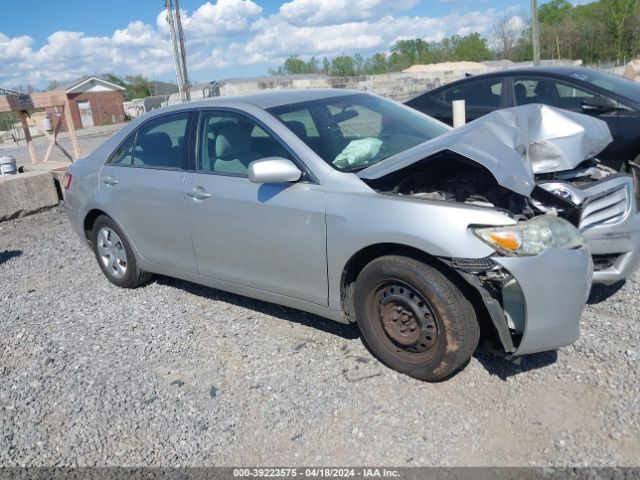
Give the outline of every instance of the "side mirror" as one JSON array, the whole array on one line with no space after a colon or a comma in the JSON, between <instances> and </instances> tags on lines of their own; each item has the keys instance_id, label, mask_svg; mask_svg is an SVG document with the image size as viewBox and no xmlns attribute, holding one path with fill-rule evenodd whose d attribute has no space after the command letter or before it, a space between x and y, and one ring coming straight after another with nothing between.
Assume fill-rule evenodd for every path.
<instances>
[{"instance_id":1,"label":"side mirror","mask_svg":"<svg viewBox=\"0 0 640 480\"><path fill-rule=\"evenodd\" d=\"M278 157L270 157L258 160L249 163L248 174L249 180L253 183L263 184L274 183L288 183L297 181L301 178L302 174L301 170L290 160Z\"/></svg>"},{"instance_id":2,"label":"side mirror","mask_svg":"<svg viewBox=\"0 0 640 480\"><path fill-rule=\"evenodd\" d=\"M617 102L609 98L603 97L591 97L583 99L581 106L583 111L588 112L605 112L615 110L619 108Z\"/></svg>"}]
</instances>

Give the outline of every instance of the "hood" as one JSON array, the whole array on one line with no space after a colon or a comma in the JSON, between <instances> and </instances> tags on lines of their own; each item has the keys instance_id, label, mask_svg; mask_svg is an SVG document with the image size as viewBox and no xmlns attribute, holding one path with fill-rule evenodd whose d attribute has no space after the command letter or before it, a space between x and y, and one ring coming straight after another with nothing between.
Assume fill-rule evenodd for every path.
<instances>
[{"instance_id":1,"label":"hood","mask_svg":"<svg viewBox=\"0 0 640 480\"><path fill-rule=\"evenodd\" d=\"M362 170L358 174L361 179L375 180L443 151L452 151L479 163L489 170L500 185L522 195L529 196L535 185L534 175L573 169L583 161L593 157L603 150L613 139L605 122L589 116L539 104L532 104L495 111L465 125Z\"/></svg>"}]
</instances>

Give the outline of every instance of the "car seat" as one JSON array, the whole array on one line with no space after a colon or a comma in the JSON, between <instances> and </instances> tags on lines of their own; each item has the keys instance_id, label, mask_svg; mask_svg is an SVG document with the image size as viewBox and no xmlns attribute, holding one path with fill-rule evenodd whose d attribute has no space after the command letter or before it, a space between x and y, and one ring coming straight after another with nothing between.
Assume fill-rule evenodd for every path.
<instances>
[{"instance_id":1,"label":"car seat","mask_svg":"<svg viewBox=\"0 0 640 480\"><path fill-rule=\"evenodd\" d=\"M216 159L214 163L214 171L223 173L246 174L250 163L262 157L259 153L252 150L252 139L249 130L239 125L230 124L222 127L216 137L215 146Z\"/></svg>"},{"instance_id":2,"label":"car seat","mask_svg":"<svg viewBox=\"0 0 640 480\"><path fill-rule=\"evenodd\" d=\"M306 142L308 135L305 125L299 121L285 121L284 124L297 136L302 140Z\"/></svg>"},{"instance_id":3,"label":"car seat","mask_svg":"<svg viewBox=\"0 0 640 480\"><path fill-rule=\"evenodd\" d=\"M173 146L170 136L164 132L155 132L151 133L146 133L138 136L137 143L141 150L135 154L142 161L144 165L155 166L178 167L179 165L175 162Z\"/></svg>"},{"instance_id":4,"label":"car seat","mask_svg":"<svg viewBox=\"0 0 640 480\"><path fill-rule=\"evenodd\" d=\"M548 81L544 80L539 80L534 90L535 98L535 102L554 105L556 102L556 98L557 96L554 90L554 86Z\"/></svg>"},{"instance_id":5,"label":"car seat","mask_svg":"<svg viewBox=\"0 0 640 480\"><path fill-rule=\"evenodd\" d=\"M515 85L514 89L515 95L516 105L524 105L530 102L527 96L526 86L520 83Z\"/></svg>"}]
</instances>

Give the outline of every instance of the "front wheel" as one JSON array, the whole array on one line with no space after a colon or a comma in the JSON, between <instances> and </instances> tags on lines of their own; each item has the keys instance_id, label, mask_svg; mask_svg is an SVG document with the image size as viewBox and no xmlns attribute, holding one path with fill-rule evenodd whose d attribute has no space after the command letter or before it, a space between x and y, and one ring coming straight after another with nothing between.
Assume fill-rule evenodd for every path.
<instances>
[{"instance_id":1,"label":"front wheel","mask_svg":"<svg viewBox=\"0 0 640 480\"><path fill-rule=\"evenodd\" d=\"M480 331L473 307L456 286L438 270L426 264L411 258L393 255L378 258L366 265L357 278L354 293L354 307L363 342L380 361L391 368L415 378L428 381L438 381L450 376L468 362L478 344Z\"/></svg>"},{"instance_id":2,"label":"front wheel","mask_svg":"<svg viewBox=\"0 0 640 480\"><path fill-rule=\"evenodd\" d=\"M92 243L95 255L101 270L110 282L122 288L135 288L145 283L151 278L151 274L145 272L138 267L134 253L130 244L121 230L110 217L103 215L96 219L92 231Z\"/></svg>"}]
</instances>

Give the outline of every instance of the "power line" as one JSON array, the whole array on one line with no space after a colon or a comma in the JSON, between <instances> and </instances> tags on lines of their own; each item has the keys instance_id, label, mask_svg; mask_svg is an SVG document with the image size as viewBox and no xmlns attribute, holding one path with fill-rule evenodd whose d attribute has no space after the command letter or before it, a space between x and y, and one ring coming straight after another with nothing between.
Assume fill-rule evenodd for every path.
<instances>
[{"instance_id":1,"label":"power line","mask_svg":"<svg viewBox=\"0 0 640 480\"><path fill-rule=\"evenodd\" d=\"M531 0L531 10L532 32L533 54L534 65L539 67L540 63L540 41L539 30L538 13L537 0Z\"/></svg>"},{"instance_id":2,"label":"power line","mask_svg":"<svg viewBox=\"0 0 640 480\"><path fill-rule=\"evenodd\" d=\"M181 54L184 88L186 100L190 102L190 88L187 69L186 55L186 51L184 39L184 34L181 21L181 17L179 4L179 0L175 0L175 7L176 13L175 18L177 25L178 35Z\"/></svg>"},{"instance_id":3,"label":"power line","mask_svg":"<svg viewBox=\"0 0 640 480\"><path fill-rule=\"evenodd\" d=\"M174 16L174 6L171 0L164 1L167 12L167 21L169 25L171 37L172 49L180 98L182 102L190 100L186 61L186 52L184 42L184 36L180 19L179 7L178 0L175 1L176 12Z\"/></svg>"}]
</instances>

